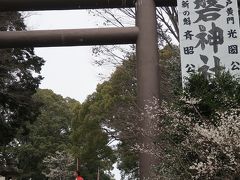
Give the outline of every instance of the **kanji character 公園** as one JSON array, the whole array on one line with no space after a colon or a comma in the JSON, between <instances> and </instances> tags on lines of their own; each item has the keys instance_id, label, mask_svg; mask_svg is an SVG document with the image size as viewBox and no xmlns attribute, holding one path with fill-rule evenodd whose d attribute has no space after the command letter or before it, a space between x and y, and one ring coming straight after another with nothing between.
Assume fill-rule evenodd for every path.
<instances>
[{"instance_id":1,"label":"kanji character \u516c\u5712","mask_svg":"<svg viewBox=\"0 0 240 180\"><path fill-rule=\"evenodd\" d=\"M238 45L229 45L228 48L228 53L231 54L238 54Z\"/></svg>"},{"instance_id":2,"label":"kanji character \u516c\u5712","mask_svg":"<svg viewBox=\"0 0 240 180\"><path fill-rule=\"evenodd\" d=\"M197 67L193 64L187 64L185 68L187 69L186 72L189 73L194 73L195 71L195 67Z\"/></svg>"},{"instance_id":3,"label":"kanji character \u516c\u5712","mask_svg":"<svg viewBox=\"0 0 240 180\"><path fill-rule=\"evenodd\" d=\"M240 63L236 61L232 61L231 66L232 67L231 70L235 71L236 70L240 70Z\"/></svg>"}]
</instances>

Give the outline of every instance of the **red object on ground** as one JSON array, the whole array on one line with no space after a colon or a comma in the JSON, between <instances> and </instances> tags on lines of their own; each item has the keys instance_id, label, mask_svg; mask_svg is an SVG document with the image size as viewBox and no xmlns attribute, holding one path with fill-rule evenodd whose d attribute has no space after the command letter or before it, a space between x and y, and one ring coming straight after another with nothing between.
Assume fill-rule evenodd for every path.
<instances>
[{"instance_id":1,"label":"red object on ground","mask_svg":"<svg viewBox=\"0 0 240 180\"><path fill-rule=\"evenodd\" d=\"M78 180L85 180L80 176L79 176L75 179Z\"/></svg>"}]
</instances>

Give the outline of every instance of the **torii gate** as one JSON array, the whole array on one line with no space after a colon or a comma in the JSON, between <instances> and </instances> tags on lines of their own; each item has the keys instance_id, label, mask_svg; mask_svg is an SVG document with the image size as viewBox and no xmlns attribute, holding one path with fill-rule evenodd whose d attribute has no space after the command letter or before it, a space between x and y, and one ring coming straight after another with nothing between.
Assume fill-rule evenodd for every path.
<instances>
[{"instance_id":1,"label":"torii gate","mask_svg":"<svg viewBox=\"0 0 240 180\"><path fill-rule=\"evenodd\" d=\"M138 96L138 106L143 109L151 101L155 98L159 99L159 63L157 30L156 11L156 6L177 6L177 0L0 0L0 11L23 11L46 10L57 10L80 9L120 8L129 8L136 7L136 27L112 28L98 28L88 29L66 30L46 30L15 32L0 32L0 48L34 47L70 46L91 45L133 44L136 44L137 64ZM140 153L140 178L141 180L150 178L150 175L152 171L151 166L154 160L146 153ZM146 128L146 131L151 131L147 125L150 119L151 118L146 116L143 123L141 125L142 128ZM152 141L149 137L142 137L141 142L148 144Z\"/></svg>"}]
</instances>

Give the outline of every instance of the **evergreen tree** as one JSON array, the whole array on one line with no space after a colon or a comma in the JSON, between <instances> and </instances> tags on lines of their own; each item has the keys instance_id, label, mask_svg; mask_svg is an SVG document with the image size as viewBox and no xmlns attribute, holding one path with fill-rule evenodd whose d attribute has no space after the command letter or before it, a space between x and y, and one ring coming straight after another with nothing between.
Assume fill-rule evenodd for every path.
<instances>
[{"instance_id":1,"label":"evergreen tree","mask_svg":"<svg viewBox=\"0 0 240 180\"><path fill-rule=\"evenodd\" d=\"M214 78L207 79L201 74L194 74L189 78L183 93L182 94L182 90L179 94L189 99L199 99L199 102L195 106L195 108L187 108L187 106L182 106L187 113L191 113L195 114L198 113L199 120L206 117L208 119L216 115L216 112L221 111L226 109L235 108L240 105L240 86L239 79L235 78L229 73L224 72L219 74ZM182 104L180 100L180 107Z\"/></svg>"},{"instance_id":2,"label":"evergreen tree","mask_svg":"<svg viewBox=\"0 0 240 180\"><path fill-rule=\"evenodd\" d=\"M29 135L23 136L19 136L18 140L20 145L17 147L13 147L13 153L18 160L19 168L23 170L22 178L42 179L46 178L43 172L47 172L49 171L47 163L43 163L45 158L55 156L58 151L64 154L69 154L71 147L71 142L69 137L71 129L71 124L74 116L72 108L75 104L79 104L79 102L69 98L64 98L61 96L54 93L50 90L38 90L34 97L35 100L42 103L42 106L40 110L40 113L36 121L31 124L29 123L26 128L30 129ZM71 169L68 170L71 171Z\"/></svg>"},{"instance_id":3,"label":"evergreen tree","mask_svg":"<svg viewBox=\"0 0 240 180\"><path fill-rule=\"evenodd\" d=\"M107 180L111 180L111 174L110 172L116 159L114 152L110 146L109 141L108 134L103 131L104 126L101 122L102 118L101 114L97 114L98 110L94 105L95 98L93 93L82 105L80 111L75 109L76 114L73 122L73 126L71 138L73 144L72 151L75 157L77 157L79 161L79 166L81 174L86 180L96 179L97 175L98 169L100 170L100 179Z\"/></svg>"},{"instance_id":4,"label":"evergreen tree","mask_svg":"<svg viewBox=\"0 0 240 180\"><path fill-rule=\"evenodd\" d=\"M17 133L17 129L21 128L23 129L22 134L27 134L26 122L33 122L36 118L38 114L39 110L39 104L32 99L32 95L36 92L42 78L39 74L40 74L41 68L44 63L43 59L35 55L33 48L23 48L21 49L1 49L0 52L0 145L5 146L14 139ZM0 14L0 31L13 31L17 30L21 31L26 29L22 15L18 12L5 12Z\"/></svg>"},{"instance_id":5,"label":"evergreen tree","mask_svg":"<svg viewBox=\"0 0 240 180\"><path fill-rule=\"evenodd\" d=\"M119 161L119 169L122 170L122 174L132 178L138 178L138 153L132 149L137 142L138 136L137 130L138 118L137 96L136 59L134 55L130 55L121 65L117 67L115 72L111 75L110 79L97 86L96 92L91 95L84 104L80 114L80 120L96 124L92 127L98 126L103 132L107 134L109 139L108 141L118 143L117 148L117 154ZM179 87L181 85L180 78L178 52L177 48L173 49L167 45L163 50L160 51L161 61L159 62L161 67L161 98L167 101L173 101L174 97L174 87L175 85ZM83 138L81 143L85 143L85 133L75 136ZM86 134L91 133L89 125ZM82 129L78 128L78 131L83 132ZM80 127L77 124L76 127Z\"/></svg>"}]
</instances>

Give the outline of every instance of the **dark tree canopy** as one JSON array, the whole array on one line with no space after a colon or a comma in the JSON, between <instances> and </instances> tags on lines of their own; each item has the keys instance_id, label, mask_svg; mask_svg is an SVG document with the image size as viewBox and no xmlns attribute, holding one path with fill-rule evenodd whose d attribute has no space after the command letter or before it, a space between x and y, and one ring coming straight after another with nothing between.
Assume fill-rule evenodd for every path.
<instances>
[{"instance_id":1,"label":"dark tree canopy","mask_svg":"<svg viewBox=\"0 0 240 180\"><path fill-rule=\"evenodd\" d=\"M32 100L32 96L36 91L39 85L42 78L39 74L44 63L43 59L35 55L33 48L24 48L22 49L4 49L0 50L0 145L5 145L12 141L15 136L17 128L23 128L23 133L27 133L27 129L25 127L25 122L29 121L31 122L35 120L38 113L39 104ZM26 27L22 15L18 12L9 12L5 13L0 13L0 31L6 31L25 30Z\"/></svg>"},{"instance_id":2,"label":"dark tree canopy","mask_svg":"<svg viewBox=\"0 0 240 180\"><path fill-rule=\"evenodd\" d=\"M68 98L64 98L60 95L55 94L53 91L45 89L41 90L38 90L36 94L32 97L37 101L43 103L40 109L40 113L36 121L31 124L27 126L30 130L29 134L25 137L21 136L19 139L20 146L14 149L15 156L19 163L19 168L23 170L22 177L27 179L31 178L36 179L43 179L47 178L41 173L46 169L43 162L44 158L50 155L53 156L57 151L62 152L68 152L68 150L71 146L69 136L71 128L71 122L73 118L73 114L71 109L74 104L78 104L78 102L72 99Z\"/></svg>"}]
</instances>

